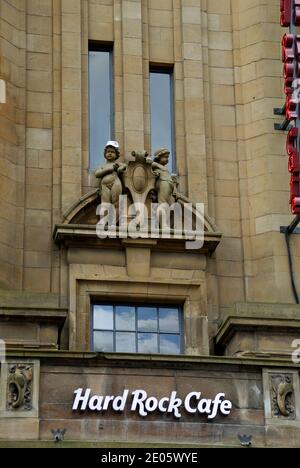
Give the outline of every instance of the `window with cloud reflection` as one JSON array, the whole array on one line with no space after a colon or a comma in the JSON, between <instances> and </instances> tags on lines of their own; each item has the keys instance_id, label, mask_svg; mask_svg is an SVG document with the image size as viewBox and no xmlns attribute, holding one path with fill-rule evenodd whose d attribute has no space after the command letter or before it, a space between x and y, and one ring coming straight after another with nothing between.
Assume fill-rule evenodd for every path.
<instances>
[{"instance_id":1,"label":"window with cloud reflection","mask_svg":"<svg viewBox=\"0 0 300 468\"><path fill-rule=\"evenodd\" d=\"M93 315L92 346L94 351L99 352L161 354L180 355L183 351L183 347L182 343L183 339L182 314L181 307L173 306L160 306L117 304L93 304Z\"/></svg>"}]
</instances>

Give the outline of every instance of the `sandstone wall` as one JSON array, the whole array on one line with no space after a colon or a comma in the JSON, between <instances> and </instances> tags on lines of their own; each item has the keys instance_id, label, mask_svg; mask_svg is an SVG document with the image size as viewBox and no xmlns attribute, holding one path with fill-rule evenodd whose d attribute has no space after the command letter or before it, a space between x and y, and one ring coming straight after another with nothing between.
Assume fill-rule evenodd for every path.
<instances>
[{"instance_id":1,"label":"sandstone wall","mask_svg":"<svg viewBox=\"0 0 300 468\"><path fill-rule=\"evenodd\" d=\"M174 65L177 166L180 179L180 190L196 202L204 202L209 213L225 236L214 257L209 259L206 277L210 320L216 327L222 312L236 302L282 302L293 303L284 238L279 232L279 226L288 224L292 217L289 213L287 160L284 156L285 135L274 131L273 107L281 107L283 102L280 42L283 31L279 26L279 6L276 0L29 0L2 0L0 7L0 77L7 81L7 104L0 104L0 178L0 283L3 287L41 293L54 293L66 298L68 287L68 269L64 254L52 242L52 232L55 224L61 222L63 213L84 194L98 185L88 167L88 40L114 44L115 137L120 141L124 154L128 156L132 149L150 148L149 64ZM292 242L297 282L300 283L299 242L297 237Z\"/></svg>"}]
</instances>

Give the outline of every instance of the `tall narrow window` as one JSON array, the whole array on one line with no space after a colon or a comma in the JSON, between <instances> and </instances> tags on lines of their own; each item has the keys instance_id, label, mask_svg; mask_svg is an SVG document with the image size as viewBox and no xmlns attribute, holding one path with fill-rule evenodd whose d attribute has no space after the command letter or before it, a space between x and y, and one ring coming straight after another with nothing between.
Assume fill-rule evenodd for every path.
<instances>
[{"instance_id":1,"label":"tall narrow window","mask_svg":"<svg viewBox=\"0 0 300 468\"><path fill-rule=\"evenodd\" d=\"M113 91L112 68L112 50L108 48L100 48L91 44L89 52L89 144L90 166L91 170L95 169L103 160L103 152L106 142L113 139L114 135L113 116Z\"/></svg>"},{"instance_id":2,"label":"tall narrow window","mask_svg":"<svg viewBox=\"0 0 300 468\"><path fill-rule=\"evenodd\" d=\"M166 148L170 151L170 156L168 168L171 172L176 173L175 142L174 119L174 108L173 77L173 72L169 70L160 69L150 69L150 102L151 124L151 153L153 154L157 149Z\"/></svg>"}]
</instances>

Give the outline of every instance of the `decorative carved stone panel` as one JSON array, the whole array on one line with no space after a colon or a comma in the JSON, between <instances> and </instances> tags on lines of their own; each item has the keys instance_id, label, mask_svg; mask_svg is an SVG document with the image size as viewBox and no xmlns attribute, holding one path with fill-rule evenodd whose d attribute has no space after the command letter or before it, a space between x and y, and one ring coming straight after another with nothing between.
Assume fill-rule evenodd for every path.
<instances>
[{"instance_id":1,"label":"decorative carved stone panel","mask_svg":"<svg viewBox=\"0 0 300 468\"><path fill-rule=\"evenodd\" d=\"M275 370L265 370L263 372L264 393L265 411L266 422L269 424L275 424L300 425L300 396L299 375L297 371Z\"/></svg>"},{"instance_id":2,"label":"decorative carved stone panel","mask_svg":"<svg viewBox=\"0 0 300 468\"><path fill-rule=\"evenodd\" d=\"M0 384L0 417L20 417L25 418L27 417L34 418L38 417L39 385L39 380L40 370L39 361L22 360L22 361L15 360L3 363L2 368Z\"/></svg>"},{"instance_id":3,"label":"decorative carved stone panel","mask_svg":"<svg viewBox=\"0 0 300 468\"><path fill-rule=\"evenodd\" d=\"M123 181L126 191L130 196L134 204L135 203L141 203L145 204L148 196L155 192L155 182L156 178L152 170L151 164L146 162L149 161L148 154L145 152L132 151L132 155L134 160L129 162L126 170L123 176Z\"/></svg>"},{"instance_id":4,"label":"decorative carved stone panel","mask_svg":"<svg viewBox=\"0 0 300 468\"><path fill-rule=\"evenodd\" d=\"M8 366L7 389L7 394L6 409L13 411L16 409L20 409L24 411L30 411L32 408L32 396L33 391L32 387L32 383L34 376L34 365L18 364L12 364Z\"/></svg>"},{"instance_id":5,"label":"decorative carved stone panel","mask_svg":"<svg viewBox=\"0 0 300 468\"><path fill-rule=\"evenodd\" d=\"M272 417L284 418L288 418L294 420L296 416L295 411L295 396L293 382L293 374L275 374L270 376L270 385L271 399Z\"/></svg>"}]
</instances>

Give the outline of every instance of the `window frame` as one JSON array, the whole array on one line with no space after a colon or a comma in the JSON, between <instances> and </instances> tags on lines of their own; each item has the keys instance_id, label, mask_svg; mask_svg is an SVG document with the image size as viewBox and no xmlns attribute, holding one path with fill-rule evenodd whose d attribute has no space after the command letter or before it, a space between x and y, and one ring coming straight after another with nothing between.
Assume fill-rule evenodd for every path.
<instances>
[{"instance_id":1,"label":"window frame","mask_svg":"<svg viewBox=\"0 0 300 468\"><path fill-rule=\"evenodd\" d=\"M152 140L151 117L151 73L170 75L170 102L171 124L171 148L166 148L170 150L171 158L171 170L172 174L177 175L177 170L176 139L176 134L175 121L176 123L175 114L175 90L174 69L174 65L155 65L149 64L149 102L150 124L150 140L151 152L152 152L160 148L152 148Z\"/></svg>"},{"instance_id":2,"label":"window frame","mask_svg":"<svg viewBox=\"0 0 300 468\"><path fill-rule=\"evenodd\" d=\"M138 352L138 333L153 334L157 334L157 345L158 353L150 353L148 354L161 355L165 355L160 352L160 344L159 335L179 335L180 352L177 354L170 354L173 356L180 356L184 355L185 348L184 347L184 322L183 309L182 305L174 304L163 304L143 303L136 302L132 303L126 302L115 302L117 303L96 300L91 303L91 325L90 344L92 352L102 353L131 354L147 354L144 352ZM161 332L159 329L159 309L171 309L169 308L177 309L178 313L178 317L179 329L178 333L174 332ZM138 330L138 314L137 309L140 307L155 308L157 315L157 329L155 332L151 331L147 332ZM113 330L97 329L94 328L94 306L113 306ZM133 307L135 310L135 329L131 331L129 330L122 330L116 329L116 307ZM105 331L113 333L113 351L95 351L94 346L94 332L98 331L101 332L105 332ZM135 352L124 352L116 351L116 333L135 333Z\"/></svg>"},{"instance_id":3,"label":"window frame","mask_svg":"<svg viewBox=\"0 0 300 468\"><path fill-rule=\"evenodd\" d=\"M90 85L90 52L104 52L109 53L109 64L110 86L110 119L111 135L105 140L107 141L115 139L115 106L114 83L114 43L106 43L94 41L89 41L88 48L88 124L89 128L88 135L88 166L89 172L93 173L97 167L92 167L91 162L92 161L90 147L91 149L91 124L90 126L91 118L91 113L90 102L91 98ZM99 150L101 153L101 148ZM101 161L98 162L101 164ZM104 159L102 162L104 163Z\"/></svg>"}]
</instances>

